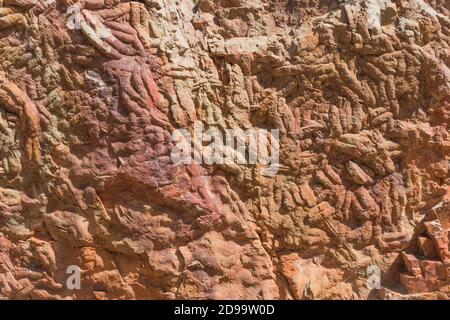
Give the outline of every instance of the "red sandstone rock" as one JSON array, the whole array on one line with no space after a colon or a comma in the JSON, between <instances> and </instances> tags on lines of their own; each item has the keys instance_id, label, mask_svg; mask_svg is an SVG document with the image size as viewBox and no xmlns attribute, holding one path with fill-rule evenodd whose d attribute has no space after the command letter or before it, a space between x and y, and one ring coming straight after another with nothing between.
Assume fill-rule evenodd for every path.
<instances>
[{"instance_id":1,"label":"red sandstone rock","mask_svg":"<svg viewBox=\"0 0 450 320\"><path fill-rule=\"evenodd\" d=\"M444 0L374 1L164 0L139 1L43 1L3 0L0 19L0 299L364 299L375 296L367 284L369 268L378 267L383 281L379 297L386 299L449 299L450 161L450 35L450 9ZM276 176L262 175L257 165L233 163L211 164L176 164L170 156L175 146L170 135L179 128L194 132L194 124L201 122L206 129L279 129L279 163ZM80 269L80 289L68 286L71 266Z\"/></svg>"}]
</instances>

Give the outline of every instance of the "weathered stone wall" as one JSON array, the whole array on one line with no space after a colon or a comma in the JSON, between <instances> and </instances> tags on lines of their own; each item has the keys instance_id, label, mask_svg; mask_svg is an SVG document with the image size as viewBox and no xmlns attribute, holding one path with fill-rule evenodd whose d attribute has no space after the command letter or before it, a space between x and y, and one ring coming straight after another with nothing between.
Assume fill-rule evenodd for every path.
<instances>
[{"instance_id":1,"label":"weathered stone wall","mask_svg":"<svg viewBox=\"0 0 450 320\"><path fill-rule=\"evenodd\" d=\"M448 298L450 291L449 217L450 103L450 4L448 0L148 0L140 2L115 0L4 0L0 12L0 299L185 299L189 298L284 299ZM192 129L197 121L206 127L280 130L280 164L276 176L262 176L257 165L174 164L170 155L175 145L170 136L177 129ZM381 269L384 289L377 291L367 287L367 268L372 265ZM75 291L66 285L70 265L81 269L81 288Z\"/></svg>"}]
</instances>

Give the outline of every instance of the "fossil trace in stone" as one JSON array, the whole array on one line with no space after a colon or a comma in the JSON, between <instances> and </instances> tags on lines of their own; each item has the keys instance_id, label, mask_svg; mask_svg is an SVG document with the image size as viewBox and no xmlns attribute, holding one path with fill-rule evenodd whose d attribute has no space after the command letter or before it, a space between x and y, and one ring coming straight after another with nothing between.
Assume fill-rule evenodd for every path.
<instances>
[{"instance_id":1,"label":"fossil trace in stone","mask_svg":"<svg viewBox=\"0 0 450 320\"><path fill-rule=\"evenodd\" d=\"M139 2L123 0L3 0L0 10L0 299L359 299L441 299L450 298L450 172L450 2L446 0L147 0ZM197 164L175 165L169 157L174 146L170 135L177 129L193 130L194 123L201 121L206 128L235 129L278 129L280 133L280 169L274 177L260 175L257 166L232 164L212 165ZM375 266L381 270L381 289L367 287L367 268ZM73 266L78 266L81 274L80 289L69 288L66 281Z\"/></svg>"}]
</instances>

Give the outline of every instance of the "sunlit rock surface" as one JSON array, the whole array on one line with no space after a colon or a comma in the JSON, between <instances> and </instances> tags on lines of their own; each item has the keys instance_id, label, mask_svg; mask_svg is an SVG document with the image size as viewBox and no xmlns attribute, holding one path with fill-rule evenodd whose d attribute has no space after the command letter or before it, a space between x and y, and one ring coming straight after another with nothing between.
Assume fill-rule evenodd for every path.
<instances>
[{"instance_id":1,"label":"sunlit rock surface","mask_svg":"<svg viewBox=\"0 0 450 320\"><path fill-rule=\"evenodd\" d=\"M139 2L114 0L4 0L0 12L0 299L444 299L450 296L450 181L449 174L450 146L450 2L445 0L148 0ZM275 176L262 175L257 165L221 164L175 164L170 157L175 144L170 137L176 129L192 130L199 121L206 128L279 129L280 141L279 170ZM381 272L381 288L368 285L368 268L376 266ZM80 268L80 289L68 286L71 267Z\"/></svg>"}]
</instances>

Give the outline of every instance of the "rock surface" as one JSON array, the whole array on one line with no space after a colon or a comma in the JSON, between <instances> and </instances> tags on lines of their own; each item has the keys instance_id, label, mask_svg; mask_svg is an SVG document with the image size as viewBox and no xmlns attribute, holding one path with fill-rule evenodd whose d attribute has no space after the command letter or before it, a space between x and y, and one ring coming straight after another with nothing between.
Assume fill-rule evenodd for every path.
<instances>
[{"instance_id":1,"label":"rock surface","mask_svg":"<svg viewBox=\"0 0 450 320\"><path fill-rule=\"evenodd\" d=\"M4 0L0 12L0 299L444 299L450 297L450 174L450 4L448 0L139 0ZM177 129L192 130L199 121L206 127L280 130L280 166L276 176L263 176L255 165L174 164L170 156L175 144L170 135ZM375 265L381 270L382 289L367 286L367 269ZM71 265L82 272L79 290L67 285Z\"/></svg>"}]
</instances>

